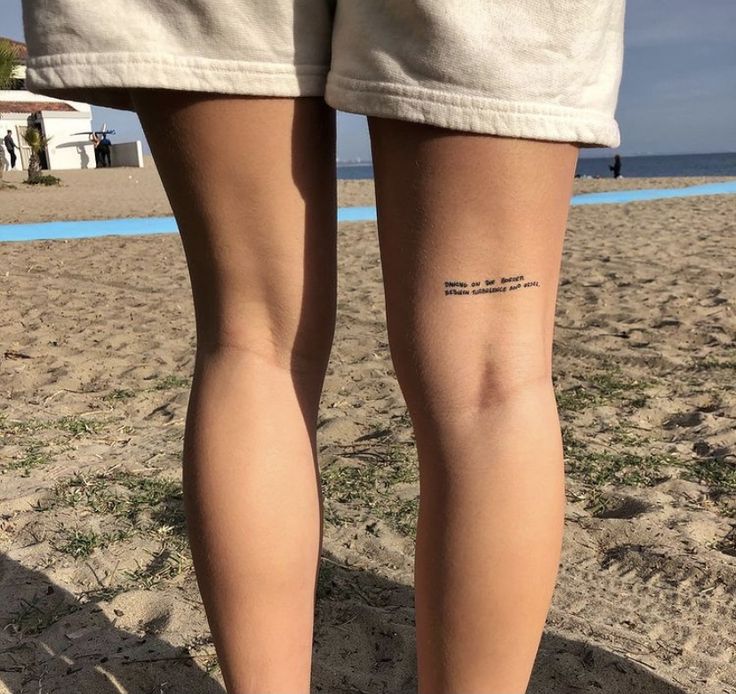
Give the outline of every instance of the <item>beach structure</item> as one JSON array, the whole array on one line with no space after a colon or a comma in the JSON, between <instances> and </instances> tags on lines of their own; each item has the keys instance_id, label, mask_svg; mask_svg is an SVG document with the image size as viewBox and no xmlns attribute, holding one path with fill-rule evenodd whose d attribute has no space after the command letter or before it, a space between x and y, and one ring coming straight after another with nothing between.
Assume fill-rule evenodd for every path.
<instances>
[{"instance_id":1,"label":"beach structure","mask_svg":"<svg viewBox=\"0 0 736 694\"><path fill-rule=\"evenodd\" d=\"M41 154L41 165L43 169L55 170L95 168L94 147L88 135L78 133L93 130L91 106L87 103L60 99L32 93L25 88L25 78L27 50L24 43L1 37L0 42L8 42L15 50L20 63L15 72L15 81L8 89L0 90L0 132L4 136L7 130L11 130L15 143L18 144L16 170L27 169L31 151L22 136L28 127L38 128L50 141ZM111 148L111 166L143 166L143 155L140 139L132 142L114 143ZM9 168L10 160L4 146L0 152L5 168Z\"/></svg>"}]
</instances>

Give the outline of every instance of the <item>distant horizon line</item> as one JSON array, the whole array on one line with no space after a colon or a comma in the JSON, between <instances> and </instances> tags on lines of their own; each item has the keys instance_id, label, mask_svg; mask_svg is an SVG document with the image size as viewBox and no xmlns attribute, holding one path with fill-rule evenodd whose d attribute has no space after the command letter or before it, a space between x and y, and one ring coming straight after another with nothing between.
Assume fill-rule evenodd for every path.
<instances>
[{"instance_id":1,"label":"distant horizon line","mask_svg":"<svg viewBox=\"0 0 736 694\"><path fill-rule=\"evenodd\" d=\"M658 153L624 153L618 152L622 158L627 157L631 158L636 157L659 157L682 156L697 156L720 155L727 154L736 155L736 151L713 151L709 152L694 152ZM365 160L360 158L356 159L343 159L345 160L336 159L336 165L372 165L372 160ZM580 159L610 159L616 152L612 151L611 154L603 156L581 156Z\"/></svg>"}]
</instances>

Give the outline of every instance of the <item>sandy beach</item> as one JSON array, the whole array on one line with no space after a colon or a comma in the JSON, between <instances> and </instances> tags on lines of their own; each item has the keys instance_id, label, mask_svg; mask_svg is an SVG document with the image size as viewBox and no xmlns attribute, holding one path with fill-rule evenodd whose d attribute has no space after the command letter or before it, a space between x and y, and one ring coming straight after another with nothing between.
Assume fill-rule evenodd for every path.
<instances>
[{"instance_id":1,"label":"sandy beach","mask_svg":"<svg viewBox=\"0 0 736 694\"><path fill-rule=\"evenodd\" d=\"M736 694L736 255L736 194L572 208L564 252L555 333L554 379L563 428L567 476L566 532L558 584L527 694ZM225 694L184 534L180 456L196 341L187 267L178 236L159 235L0 243L0 472L0 693ZM408 694L416 688L412 574L418 486L414 437L389 357L375 222L340 224L338 326L322 399L318 439L325 500L325 530L315 627L313 691L328 694ZM171 210L150 156L145 167L61 172L62 188L24 187L21 171L5 174L18 188L0 191L0 223L170 215ZM725 179L576 179L575 192L691 185ZM374 205L372 181L339 181L339 206Z\"/></svg>"}]
</instances>

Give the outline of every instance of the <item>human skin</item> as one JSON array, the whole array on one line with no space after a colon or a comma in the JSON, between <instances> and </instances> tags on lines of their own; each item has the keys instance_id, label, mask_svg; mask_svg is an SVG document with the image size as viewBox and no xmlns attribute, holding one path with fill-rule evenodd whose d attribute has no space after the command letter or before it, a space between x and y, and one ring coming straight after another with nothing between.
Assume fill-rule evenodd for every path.
<instances>
[{"instance_id":1,"label":"human skin","mask_svg":"<svg viewBox=\"0 0 736 694\"><path fill-rule=\"evenodd\" d=\"M419 694L522 694L526 689L556 581L564 517L564 483L560 429L551 377L553 323L563 239L578 147L452 131L424 124L368 116L375 178L379 236L391 356L415 429L420 470L420 502L415 577ZM185 433L183 471L185 512L197 579L226 686L231 694L309 694L314 606L323 517L315 441L318 405L334 332L336 289L335 113L321 98L249 97L148 90L130 90L179 227L190 273L197 326L197 353ZM524 276L502 292L447 294L447 281L500 287L504 278Z\"/></svg>"}]
</instances>

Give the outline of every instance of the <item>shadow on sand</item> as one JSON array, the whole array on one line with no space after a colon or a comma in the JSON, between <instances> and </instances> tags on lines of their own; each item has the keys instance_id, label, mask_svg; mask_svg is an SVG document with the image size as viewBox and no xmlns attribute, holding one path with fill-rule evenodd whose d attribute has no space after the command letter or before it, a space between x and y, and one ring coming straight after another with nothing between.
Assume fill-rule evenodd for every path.
<instances>
[{"instance_id":1,"label":"shadow on sand","mask_svg":"<svg viewBox=\"0 0 736 694\"><path fill-rule=\"evenodd\" d=\"M81 694L159 694L163 693L224 694L217 671L209 674L186 653L152 633L132 633L115 625L105 614L104 603L92 601L84 603L37 571L30 570L4 556L0 562L1 592L0 681L11 694L66 692ZM336 694L362 692L366 694L410 694L416 691L416 678L412 588L361 570L341 566L328 554L324 554L321 589L316 611L312 691ZM595 692L602 694L686 694L681 688L675 687L637 664L601 648L548 633L543 637L527 694ZM33 612L47 626L36 633L24 633L13 626L24 612L26 625L33 624ZM157 626L149 623L142 628L155 631Z\"/></svg>"}]
</instances>

